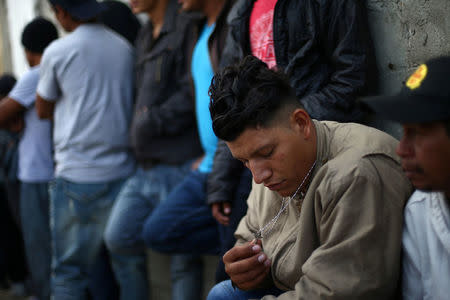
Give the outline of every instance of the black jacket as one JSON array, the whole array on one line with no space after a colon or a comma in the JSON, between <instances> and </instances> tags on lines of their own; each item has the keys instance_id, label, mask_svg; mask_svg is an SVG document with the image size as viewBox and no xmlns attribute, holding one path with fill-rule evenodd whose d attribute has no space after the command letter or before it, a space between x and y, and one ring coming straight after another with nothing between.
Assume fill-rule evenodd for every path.
<instances>
[{"instance_id":1,"label":"black jacket","mask_svg":"<svg viewBox=\"0 0 450 300\"><path fill-rule=\"evenodd\" d=\"M358 0L278 0L274 12L273 37L277 66L287 74L298 98L312 118L321 120L356 121L362 119L362 112L356 104L356 97L363 93L366 85L369 43L367 24ZM233 159L225 143L220 141L217 149L212 172L208 181L208 203L231 201L242 167L238 161ZM247 55L251 54L249 38L249 19L255 0L239 0L228 16L228 22L230 27L221 65L223 67L235 62Z\"/></svg>"},{"instance_id":2,"label":"black jacket","mask_svg":"<svg viewBox=\"0 0 450 300\"><path fill-rule=\"evenodd\" d=\"M132 122L131 131L131 142L136 157L141 166L150 166L156 163L178 164L201 155L202 151L199 141L195 119L195 107L192 96L190 81L190 70L186 62L186 55L188 55L190 42L189 37L193 27L191 23L192 19L178 12L179 8L176 0L171 0L166 11L164 23L159 36L155 41L152 35L153 28L151 22L147 23L140 31L136 41L136 96L135 111Z\"/></svg>"}]
</instances>

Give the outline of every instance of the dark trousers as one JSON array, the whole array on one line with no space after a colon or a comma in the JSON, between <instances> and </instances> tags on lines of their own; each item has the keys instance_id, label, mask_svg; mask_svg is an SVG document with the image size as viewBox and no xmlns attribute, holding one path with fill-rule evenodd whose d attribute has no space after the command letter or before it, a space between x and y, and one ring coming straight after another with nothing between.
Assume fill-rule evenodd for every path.
<instances>
[{"instance_id":1,"label":"dark trousers","mask_svg":"<svg viewBox=\"0 0 450 300\"><path fill-rule=\"evenodd\" d=\"M226 274L222 257L227 251L233 247L236 241L234 233L238 226L240 221L247 211L247 199L251 190L252 176L250 172L246 167L241 174L240 181L235 193L235 197L232 203L230 218L230 222L228 226L226 226L219 224L220 248L220 258L219 263L216 270L215 278L217 283L226 280L230 277Z\"/></svg>"},{"instance_id":2,"label":"dark trousers","mask_svg":"<svg viewBox=\"0 0 450 300\"><path fill-rule=\"evenodd\" d=\"M5 283L7 279L8 279L14 282L21 282L25 281L28 272L27 271L22 233L13 215L7 199L8 196L6 190L2 184L0 186L0 265L0 282Z\"/></svg>"}]
</instances>

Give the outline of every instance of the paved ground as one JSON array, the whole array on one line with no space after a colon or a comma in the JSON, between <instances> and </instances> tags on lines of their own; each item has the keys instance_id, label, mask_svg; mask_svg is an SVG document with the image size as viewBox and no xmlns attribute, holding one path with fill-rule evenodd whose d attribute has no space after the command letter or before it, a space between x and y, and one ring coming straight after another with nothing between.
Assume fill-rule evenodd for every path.
<instances>
[{"instance_id":1,"label":"paved ground","mask_svg":"<svg viewBox=\"0 0 450 300\"><path fill-rule=\"evenodd\" d=\"M169 266L170 258L167 256L151 252L149 252L150 287L152 296L151 300L170 300L170 281ZM206 297L207 293L214 284L215 267L219 258L214 256L205 256L204 259L205 264L204 275L204 300ZM0 300L26 300L25 298L17 297L13 297L6 291L0 290Z\"/></svg>"}]
</instances>

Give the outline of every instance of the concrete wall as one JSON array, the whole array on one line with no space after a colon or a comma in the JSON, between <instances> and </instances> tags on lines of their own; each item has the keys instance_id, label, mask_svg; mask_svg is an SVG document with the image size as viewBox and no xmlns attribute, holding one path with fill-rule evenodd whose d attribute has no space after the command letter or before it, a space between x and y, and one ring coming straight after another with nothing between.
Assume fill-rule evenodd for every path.
<instances>
[{"instance_id":1,"label":"concrete wall","mask_svg":"<svg viewBox=\"0 0 450 300\"><path fill-rule=\"evenodd\" d=\"M379 94L391 94L399 90L409 74L421 63L430 58L442 55L450 55L450 0L365 0L369 19L370 32L374 42L378 68ZM377 126L399 138L400 132L399 127L391 123L383 122L378 122Z\"/></svg>"},{"instance_id":2,"label":"concrete wall","mask_svg":"<svg viewBox=\"0 0 450 300\"><path fill-rule=\"evenodd\" d=\"M398 89L399 85L412 70L420 63L429 58L450 53L450 0L367 0L367 4L371 33L374 41L378 64L380 71L380 92L390 92Z\"/></svg>"}]
</instances>

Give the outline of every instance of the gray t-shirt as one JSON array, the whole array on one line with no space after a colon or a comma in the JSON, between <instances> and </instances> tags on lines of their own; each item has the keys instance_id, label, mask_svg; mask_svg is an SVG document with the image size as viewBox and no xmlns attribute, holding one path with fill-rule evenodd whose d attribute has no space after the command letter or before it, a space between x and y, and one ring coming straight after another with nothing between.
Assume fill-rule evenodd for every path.
<instances>
[{"instance_id":1,"label":"gray t-shirt","mask_svg":"<svg viewBox=\"0 0 450 300\"><path fill-rule=\"evenodd\" d=\"M24 116L25 126L19 145L19 154L18 177L22 182L33 183L50 181L53 177L53 163L52 152L51 129L51 122L48 120L41 120L38 118L34 104L36 99L36 90L39 79L39 66L35 66L22 76L9 94L9 98L15 100L27 109Z\"/></svg>"},{"instance_id":2,"label":"gray t-shirt","mask_svg":"<svg viewBox=\"0 0 450 300\"><path fill-rule=\"evenodd\" d=\"M40 78L37 91L40 96L46 100L55 102L53 139L56 165L56 177L61 177L79 183L102 182L127 177L134 170L134 163L129 147L129 126L132 114L133 72L134 50L128 42L101 24L83 24L70 34L63 38L55 41L45 50L41 63Z\"/></svg>"}]
</instances>

